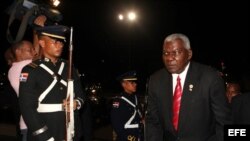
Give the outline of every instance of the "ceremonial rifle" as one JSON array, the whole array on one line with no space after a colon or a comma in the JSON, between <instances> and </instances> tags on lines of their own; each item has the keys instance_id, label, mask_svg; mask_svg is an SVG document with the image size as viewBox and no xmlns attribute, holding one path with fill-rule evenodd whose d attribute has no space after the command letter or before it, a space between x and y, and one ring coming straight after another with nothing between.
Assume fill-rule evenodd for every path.
<instances>
[{"instance_id":1,"label":"ceremonial rifle","mask_svg":"<svg viewBox=\"0 0 250 141\"><path fill-rule=\"evenodd\" d=\"M67 94L66 101L69 102L69 108L67 103L66 105L66 137L66 141L73 141L74 133L75 135L74 126L74 106L73 108L74 102L74 88L72 76L72 62L73 44L72 40L73 34L73 27L71 27L70 31L70 35L69 52L69 58L68 75L67 90Z\"/></svg>"}]
</instances>

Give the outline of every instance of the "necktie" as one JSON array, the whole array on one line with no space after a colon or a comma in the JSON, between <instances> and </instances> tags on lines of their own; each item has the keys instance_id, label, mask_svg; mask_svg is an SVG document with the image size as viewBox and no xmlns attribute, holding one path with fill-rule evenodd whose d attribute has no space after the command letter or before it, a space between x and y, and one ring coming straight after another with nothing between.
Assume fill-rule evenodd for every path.
<instances>
[{"instance_id":1,"label":"necktie","mask_svg":"<svg viewBox=\"0 0 250 141\"><path fill-rule=\"evenodd\" d=\"M177 78L177 82L174 93L173 100L173 117L172 121L175 129L177 130L179 117L179 112L181 99L182 93L182 89L179 75Z\"/></svg>"}]
</instances>

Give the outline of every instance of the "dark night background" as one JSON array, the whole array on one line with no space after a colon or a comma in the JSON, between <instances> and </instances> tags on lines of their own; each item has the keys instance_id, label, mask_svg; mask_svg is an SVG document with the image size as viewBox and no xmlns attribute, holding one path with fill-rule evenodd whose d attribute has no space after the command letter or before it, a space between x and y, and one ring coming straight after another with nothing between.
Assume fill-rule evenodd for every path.
<instances>
[{"instance_id":1,"label":"dark night background","mask_svg":"<svg viewBox=\"0 0 250 141\"><path fill-rule=\"evenodd\" d=\"M212 0L208 1L172 0L100 0L61 0L61 5L57 8L63 14L63 20L59 23L74 27L74 33L73 37L74 51L73 61L75 66L79 69L79 72L85 75L83 80L87 83L90 81L102 82L103 88L112 89L118 84L115 80L116 76L128 70L136 69L140 80L140 89L145 89L145 82L149 75L163 66L161 59L161 51L164 38L168 35L175 32L180 32L186 34L190 39L193 52L193 60L215 67L220 70L220 62L223 61L230 75L235 75L242 78L244 73L249 73L250 66L249 43L249 2L235 1L230 2L226 1L222 2ZM6 31L9 16L4 11L12 2L12 0L1 0L1 16L0 39L1 45L0 49L1 53L1 72L7 72L8 68L4 60L3 53L10 45L6 39ZM134 23L125 23L117 20L118 13L134 8L138 15L138 20ZM31 30L29 26L24 38L31 40ZM65 51L63 57L67 60L67 50L68 46L65 46Z\"/></svg>"}]
</instances>

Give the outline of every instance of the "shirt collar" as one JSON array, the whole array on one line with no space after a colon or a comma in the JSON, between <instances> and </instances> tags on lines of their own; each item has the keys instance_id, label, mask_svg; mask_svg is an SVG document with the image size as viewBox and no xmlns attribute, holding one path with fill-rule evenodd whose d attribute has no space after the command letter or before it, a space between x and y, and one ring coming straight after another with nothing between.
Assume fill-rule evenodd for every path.
<instances>
[{"instance_id":1,"label":"shirt collar","mask_svg":"<svg viewBox=\"0 0 250 141\"><path fill-rule=\"evenodd\" d=\"M181 80L181 85L183 90L183 88L186 77L188 69L190 65L190 61L186 66L184 70L185 71L183 71L179 74L172 74L173 89L173 91L174 91L176 83L177 83L177 77L179 76Z\"/></svg>"}]
</instances>

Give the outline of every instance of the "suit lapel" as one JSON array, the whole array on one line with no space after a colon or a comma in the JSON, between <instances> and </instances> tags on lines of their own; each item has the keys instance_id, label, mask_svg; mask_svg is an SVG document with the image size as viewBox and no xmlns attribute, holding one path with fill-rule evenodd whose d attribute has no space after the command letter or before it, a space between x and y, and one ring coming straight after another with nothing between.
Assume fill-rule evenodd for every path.
<instances>
[{"instance_id":1,"label":"suit lapel","mask_svg":"<svg viewBox=\"0 0 250 141\"><path fill-rule=\"evenodd\" d=\"M193 65L196 65L192 63L191 63L187 73L186 78L184 84L182 97L181 101L181 105L179 119L179 131L183 128L185 127L185 123L189 121L188 119L192 117L190 116L194 116L196 115L191 115L192 111L192 106L194 103L194 97L197 93L196 92L198 89L198 76L199 72L198 72L194 69Z\"/></svg>"}]
</instances>

